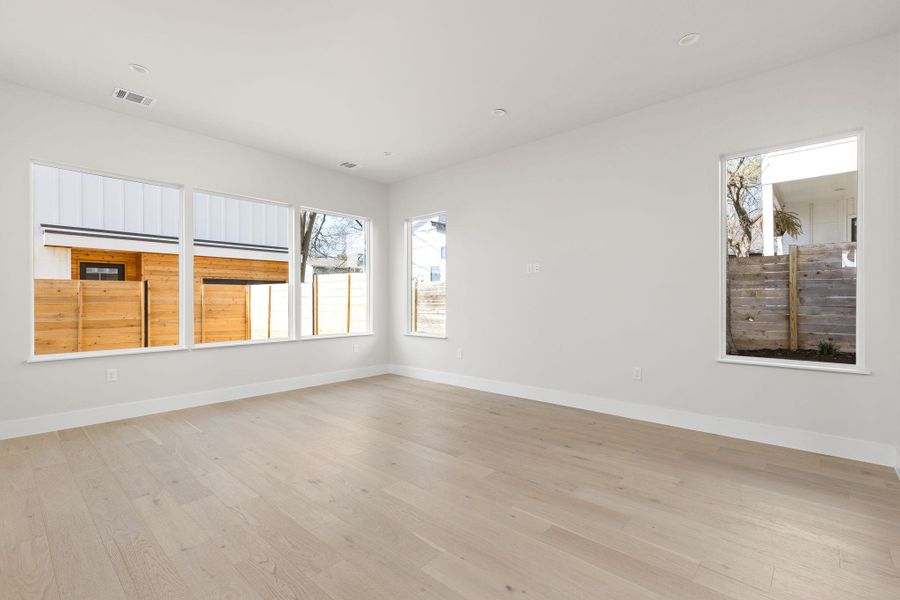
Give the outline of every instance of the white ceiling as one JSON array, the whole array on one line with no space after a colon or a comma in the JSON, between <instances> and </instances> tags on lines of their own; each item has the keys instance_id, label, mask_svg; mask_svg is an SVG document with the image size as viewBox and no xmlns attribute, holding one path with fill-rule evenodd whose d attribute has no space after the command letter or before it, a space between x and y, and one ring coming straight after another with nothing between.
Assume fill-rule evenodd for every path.
<instances>
[{"instance_id":1,"label":"white ceiling","mask_svg":"<svg viewBox=\"0 0 900 600\"><path fill-rule=\"evenodd\" d=\"M421 0L77 0L0 0L0 78L146 118L332 167L347 159L363 165L353 173L379 181L391 182L897 30L900 19L899 0ZM150 110L117 102L109 96L117 85L159 98ZM675 42L681 35L695 31L703 33L699 44L681 49ZM126 69L131 61L149 66L152 74L141 76ZM507 117L491 116L494 107L508 108Z\"/></svg>"},{"instance_id":2,"label":"white ceiling","mask_svg":"<svg viewBox=\"0 0 900 600\"><path fill-rule=\"evenodd\" d=\"M775 194L784 204L795 206L802 203L811 203L832 202L847 199L856 198L857 192L857 172L850 172L823 176L774 184Z\"/></svg>"}]
</instances>

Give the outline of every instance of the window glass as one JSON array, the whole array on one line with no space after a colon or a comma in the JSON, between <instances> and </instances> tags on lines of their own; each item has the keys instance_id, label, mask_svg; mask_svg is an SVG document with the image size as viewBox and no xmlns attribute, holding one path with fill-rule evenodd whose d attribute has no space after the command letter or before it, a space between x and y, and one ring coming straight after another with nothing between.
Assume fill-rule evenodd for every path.
<instances>
[{"instance_id":1,"label":"window glass","mask_svg":"<svg viewBox=\"0 0 900 600\"><path fill-rule=\"evenodd\" d=\"M725 277L725 346L727 355L856 364L857 324L858 167L857 138L853 137L788 149L733 157L724 161Z\"/></svg>"},{"instance_id":2,"label":"window glass","mask_svg":"<svg viewBox=\"0 0 900 600\"><path fill-rule=\"evenodd\" d=\"M34 355L46 355L178 345L180 336L179 319L179 274L181 191L174 187L94 174L35 163L32 168L34 213Z\"/></svg>"},{"instance_id":3,"label":"window glass","mask_svg":"<svg viewBox=\"0 0 900 600\"><path fill-rule=\"evenodd\" d=\"M408 271L410 276L408 294L408 329L409 333L446 336L446 316L447 312L446 289L446 217L443 213L429 216L408 221Z\"/></svg>"},{"instance_id":4,"label":"window glass","mask_svg":"<svg viewBox=\"0 0 900 600\"><path fill-rule=\"evenodd\" d=\"M302 238L300 251L302 336L315 336L366 333L370 331L368 220L358 217L332 214L319 211L303 210L301 222Z\"/></svg>"},{"instance_id":5,"label":"window glass","mask_svg":"<svg viewBox=\"0 0 900 600\"><path fill-rule=\"evenodd\" d=\"M196 192L193 199L194 245L194 339L196 344L278 339L291 337L290 304L291 211L289 206L258 200Z\"/></svg>"}]
</instances>

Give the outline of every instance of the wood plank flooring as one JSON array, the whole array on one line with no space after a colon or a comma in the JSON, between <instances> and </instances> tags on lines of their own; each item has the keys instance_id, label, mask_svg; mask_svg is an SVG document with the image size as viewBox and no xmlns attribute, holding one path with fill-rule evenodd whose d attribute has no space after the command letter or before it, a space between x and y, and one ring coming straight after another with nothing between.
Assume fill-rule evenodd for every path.
<instances>
[{"instance_id":1,"label":"wood plank flooring","mask_svg":"<svg viewBox=\"0 0 900 600\"><path fill-rule=\"evenodd\" d=\"M900 599L900 483L891 469L394 376L384 376L0 442L0 597L4 599L202 599L213 598L358 600L563 599L663 600Z\"/></svg>"}]
</instances>

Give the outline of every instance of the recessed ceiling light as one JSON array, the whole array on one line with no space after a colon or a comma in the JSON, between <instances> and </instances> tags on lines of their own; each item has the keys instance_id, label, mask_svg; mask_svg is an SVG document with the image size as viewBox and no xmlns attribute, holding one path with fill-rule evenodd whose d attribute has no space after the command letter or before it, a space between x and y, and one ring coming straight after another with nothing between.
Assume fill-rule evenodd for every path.
<instances>
[{"instance_id":1,"label":"recessed ceiling light","mask_svg":"<svg viewBox=\"0 0 900 600\"><path fill-rule=\"evenodd\" d=\"M690 46L695 44L699 41L701 37L699 33L688 33L680 38L677 43L678 45L683 47Z\"/></svg>"},{"instance_id":2,"label":"recessed ceiling light","mask_svg":"<svg viewBox=\"0 0 900 600\"><path fill-rule=\"evenodd\" d=\"M132 63L128 65L131 70L137 73L144 75L148 75L150 72L149 68L140 64Z\"/></svg>"},{"instance_id":3,"label":"recessed ceiling light","mask_svg":"<svg viewBox=\"0 0 900 600\"><path fill-rule=\"evenodd\" d=\"M503 108L495 108L491 113L495 116L501 117L507 115L507 110Z\"/></svg>"}]
</instances>

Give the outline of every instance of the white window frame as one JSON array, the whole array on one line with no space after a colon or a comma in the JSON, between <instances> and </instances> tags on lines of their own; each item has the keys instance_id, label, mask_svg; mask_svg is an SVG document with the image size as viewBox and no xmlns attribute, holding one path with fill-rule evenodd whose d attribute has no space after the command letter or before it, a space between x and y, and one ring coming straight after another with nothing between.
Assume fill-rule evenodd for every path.
<instances>
[{"instance_id":1,"label":"white window frame","mask_svg":"<svg viewBox=\"0 0 900 600\"><path fill-rule=\"evenodd\" d=\"M413 222L434 217L443 216L447 220L447 213L444 209L408 217L404 220L405 268L405 281L404 285L405 295L405 327L404 336L437 339L448 339L449 327L449 302L447 302L447 314L445 320L445 330L443 334L435 334L421 333L412 331L411 281L412 277L412 240L411 227ZM443 258L447 265L444 274L445 281L447 285L447 296L449 300L449 258ZM445 241L444 247L447 248L449 244ZM450 253L445 250L446 256Z\"/></svg>"},{"instance_id":2,"label":"white window frame","mask_svg":"<svg viewBox=\"0 0 900 600\"><path fill-rule=\"evenodd\" d=\"M289 203L251 196L224 192L199 187L190 189L190 262L189 277L187 285L191 309L194 305L194 290L193 286L194 262L194 237L193 224L195 216L194 201L196 194L205 194L234 199L273 205L288 208L288 214L288 336L283 338L250 340L241 340L202 343L194 341L194 315L191 314L190 328L185 328L183 334L187 342L187 347L191 349L202 349L271 344L297 341L296 325L297 321L295 317L296 303L295 287L297 280L296 276L295 243L297 222L295 217L296 207Z\"/></svg>"},{"instance_id":3,"label":"white window frame","mask_svg":"<svg viewBox=\"0 0 900 600\"><path fill-rule=\"evenodd\" d=\"M185 319L185 296L179 288L179 344L168 346L146 347L36 355L35 350L34 274L35 265L34 238L35 201L34 167L39 166L67 170L92 175L170 188L178 191L180 206L180 215L178 252L179 258L179 285L184 286L184 256L186 251L185 224L186 218L185 185L140 177L130 176L88 167L55 161L34 158L29 161L29 182L30 210L28 222L28 237L29 241L28 260L30 267L28 283L29 317L29 353L26 363L35 363L88 358L107 357L137 354L150 354L162 352L182 351L187 349L183 326Z\"/></svg>"},{"instance_id":4,"label":"white window frame","mask_svg":"<svg viewBox=\"0 0 900 600\"><path fill-rule=\"evenodd\" d=\"M865 365L866 336L865 317L865 247L866 241L864 212L865 180L864 160L865 136L861 129L774 146L719 155L719 188L717 198L719 225L718 253L719 257L719 297L718 362L722 363L850 374L870 374ZM727 236L725 198L727 183L727 162L742 157L771 153L831 142L855 137L857 141L857 255L856 361L854 365L813 361L801 361L785 359L728 355L726 345L727 311Z\"/></svg>"},{"instance_id":5,"label":"white window frame","mask_svg":"<svg viewBox=\"0 0 900 600\"><path fill-rule=\"evenodd\" d=\"M300 318L298 322L299 337L300 341L309 341L368 336L374 335L373 310L374 299L373 292L373 279L374 263L372 259L373 254L372 219L368 217L326 209L322 209L308 206L302 206L298 208L299 213L308 212L357 220L362 221L365 242L367 283L366 290L367 297L366 308L366 314L367 326L365 331L361 332L327 334L321 335L302 335L302 319L303 315L302 294L300 304ZM297 256L297 269L298 275L296 279L299 285L299 270L301 262ZM302 227L301 219L297 219L296 227ZM292 251L292 258L299 251L299 247ZM300 240L302 229L296 239Z\"/></svg>"}]
</instances>

